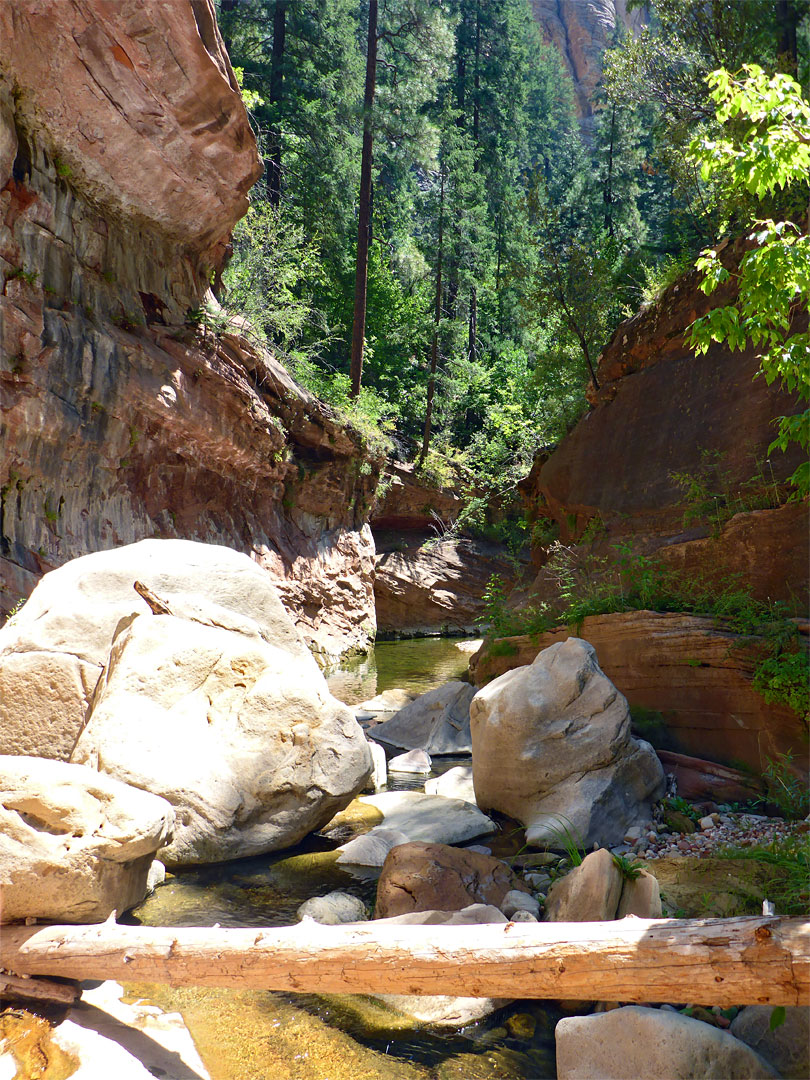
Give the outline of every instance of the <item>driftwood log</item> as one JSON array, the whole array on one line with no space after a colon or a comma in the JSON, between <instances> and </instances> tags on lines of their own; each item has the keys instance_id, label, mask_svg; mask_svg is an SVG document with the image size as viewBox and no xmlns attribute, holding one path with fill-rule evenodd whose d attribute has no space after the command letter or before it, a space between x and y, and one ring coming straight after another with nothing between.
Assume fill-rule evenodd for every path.
<instances>
[{"instance_id":1,"label":"driftwood log","mask_svg":"<svg viewBox=\"0 0 810 1080\"><path fill-rule=\"evenodd\" d=\"M49 1003L68 1006L73 1004L80 996L81 990L77 983L72 982L68 983L56 982L48 979L26 978L0 972L0 1000L16 1000L27 1002Z\"/></svg>"},{"instance_id":2,"label":"driftwood log","mask_svg":"<svg viewBox=\"0 0 810 1080\"><path fill-rule=\"evenodd\" d=\"M0 966L19 975L162 982L177 986L247 987L315 993L383 993L649 1002L667 1001L714 1005L750 1004L793 1005L810 1003L810 922L797 918L759 917L695 920L643 920L630 917L619 921L576 923L519 923L440 927L370 923L324 926L308 920L290 928L250 929L129 927L110 922L97 926L4 927L0 936Z\"/></svg>"}]
</instances>

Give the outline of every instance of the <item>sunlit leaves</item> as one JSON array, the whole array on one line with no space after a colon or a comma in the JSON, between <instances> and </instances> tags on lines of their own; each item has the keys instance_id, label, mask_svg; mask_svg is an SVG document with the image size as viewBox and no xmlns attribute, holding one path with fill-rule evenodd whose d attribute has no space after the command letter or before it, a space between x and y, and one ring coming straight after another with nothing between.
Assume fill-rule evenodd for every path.
<instances>
[{"instance_id":1,"label":"sunlit leaves","mask_svg":"<svg viewBox=\"0 0 810 1080\"><path fill-rule=\"evenodd\" d=\"M751 345L759 350L760 372L769 384L776 382L805 401L810 400L810 334L793 329L802 308L806 317L810 285L810 237L791 221L756 220L748 240L754 245L744 256L737 272L737 298L735 304L715 309L692 325L690 343L698 354L705 353L712 342L725 342L731 350L741 350ZM794 79L780 73L769 77L758 65L746 65L738 78L722 68L708 76L719 119L728 135L721 139L698 138L689 148L705 179L720 177L730 193L744 189L760 198L791 185L805 182L810 171L810 106ZM779 418L778 435L769 449L787 450L792 443L810 448L810 411L799 415ZM730 277L716 250L704 250L695 266L704 274L701 289L708 295ZM791 477L800 495L810 492L810 468L805 462Z\"/></svg>"}]
</instances>

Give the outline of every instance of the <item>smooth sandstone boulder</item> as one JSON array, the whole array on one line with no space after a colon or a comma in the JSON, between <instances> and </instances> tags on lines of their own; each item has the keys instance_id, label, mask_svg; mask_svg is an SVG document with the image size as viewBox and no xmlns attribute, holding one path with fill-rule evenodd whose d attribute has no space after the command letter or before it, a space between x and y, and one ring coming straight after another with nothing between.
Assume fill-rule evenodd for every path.
<instances>
[{"instance_id":1,"label":"smooth sandstone boulder","mask_svg":"<svg viewBox=\"0 0 810 1080\"><path fill-rule=\"evenodd\" d=\"M122 914L147 896L147 881L156 851L170 840L175 813L167 801L82 766L23 756L0 757L0 922L14 922L30 917L53 922L85 923L102 922L115 910Z\"/></svg>"},{"instance_id":2,"label":"smooth sandstone boulder","mask_svg":"<svg viewBox=\"0 0 810 1080\"><path fill-rule=\"evenodd\" d=\"M807 1007L795 1006L785 1008L785 1021L771 1030L770 1024L773 1011L773 1006L752 1005L743 1008L731 1024L731 1034L748 1045L769 1062L785 1080L806 1080L810 1073L810 1011Z\"/></svg>"},{"instance_id":3,"label":"smooth sandstone boulder","mask_svg":"<svg viewBox=\"0 0 810 1080\"><path fill-rule=\"evenodd\" d=\"M382 815L382 821L377 823L406 835L409 840L428 843L461 844L476 837L496 832L497 828L494 822L475 806L460 799L425 794L415 791L382 792L374 796L365 796L358 800L361 808L371 813Z\"/></svg>"},{"instance_id":4,"label":"smooth sandstone boulder","mask_svg":"<svg viewBox=\"0 0 810 1080\"><path fill-rule=\"evenodd\" d=\"M338 848L338 863L356 866L382 867L390 850L400 844L409 843L409 838L397 830L377 826L366 833L356 837Z\"/></svg>"},{"instance_id":5,"label":"smooth sandstone boulder","mask_svg":"<svg viewBox=\"0 0 810 1080\"><path fill-rule=\"evenodd\" d=\"M432 763L429 755L424 750L414 750L394 757L388 762L388 770L393 773L399 772L407 774L428 776L431 770Z\"/></svg>"},{"instance_id":6,"label":"smooth sandstone boulder","mask_svg":"<svg viewBox=\"0 0 810 1080\"><path fill-rule=\"evenodd\" d=\"M502 861L490 856L441 844L408 843L394 847L385 860L378 884L375 916L381 918L428 910L458 911L472 904L486 904L501 908L505 897L514 890L525 894L525 887Z\"/></svg>"},{"instance_id":7,"label":"smooth sandstone boulder","mask_svg":"<svg viewBox=\"0 0 810 1080\"><path fill-rule=\"evenodd\" d=\"M22 609L0 632L0 753L69 759L82 728L96 686L116 635L139 615L151 612L147 602L134 590L134 581L139 581L169 605L172 612L182 618L225 629L271 644L296 658L314 676L317 667L284 608L267 572L245 555L228 548L179 539L150 540L77 558L44 576Z\"/></svg>"},{"instance_id":8,"label":"smooth sandstone boulder","mask_svg":"<svg viewBox=\"0 0 810 1080\"><path fill-rule=\"evenodd\" d=\"M374 728L374 739L407 750L422 750L432 756L446 754L462 754L471 752L470 728L470 703L475 693L474 687L462 681L452 681L418 697L390 718Z\"/></svg>"},{"instance_id":9,"label":"smooth sandstone boulder","mask_svg":"<svg viewBox=\"0 0 810 1080\"><path fill-rule=\"evenodd\" d=\"M548 921L570 922L611 920L615 918L623 887L623 876L613 860L611 853L604 848L585 856L582 863L552 885L546 897L545 916Z\"/></svg>"},{"instance_id":10,"label":"smooth sandstone boulder","mask_svg":"<svg viewBox=\"0 0 810 1080\"><path fill-rule=\"evenodd\" d=\"M662 904L659 885L657 879L646 870L641 870L638 877L632 880L624 878L621 896L616 914L616 919L621 919L629 915L633 915L640 918L655 919L662 917Z\"/></svg>"},{"instance_id":11,"label":"smooth sandstone boulder","mask_svg":"<svg viewBox=\"0 0 810 1080\"><path fill-rule=\"evenodd\" d=\"M348 708L331 696L317 667L262 639L170 616L140 615L116 638L86 726L73 751L73 760L166 798L176 809L175 839L159 855L167 866L213 862L254 855L291 846L332 818L363 787L371 771L371 756L365 737Z\"/></svg>"},{"instance_id":12,"label":"smooth sandstone boulder","mask_svg":"<svg viewBox=\"0 0 810 1080\"><path fill-rule=\"evenodd\" d=\"M650 744L631 737L628 703L600 670L593 647L580 639L570 638L541 652L531 664L505 673L478 692L470 705L474 786L478 805L488 810L498 810L524 823L529 844L561 846L561 834L567 829L583 847L619 843L629 827L650 819L652 802L664 793L664 773Z\"/></svg>"},{"instance_id":13,"label":"smooth sandstone boulder","mask_svg":"<svg viewBox=\"0 0 810 1080\"><path fill-rule=\"evenodd\" d=\"M635 1006L628 1006L607 1012L585 1016L563 1018L555 1029L558 1080L696 1080L764 1080L778 1075L759 1055L732 1035L707 1023L673 1012Z\"/></svg>"}]
</instances>

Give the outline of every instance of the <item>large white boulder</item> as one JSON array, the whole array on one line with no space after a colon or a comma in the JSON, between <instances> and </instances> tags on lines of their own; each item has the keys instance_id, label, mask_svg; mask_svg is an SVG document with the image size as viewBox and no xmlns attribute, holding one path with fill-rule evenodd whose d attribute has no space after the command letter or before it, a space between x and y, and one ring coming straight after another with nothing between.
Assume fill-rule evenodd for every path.
<instances>
[{"instance_id":1,"label":"large white boulder","mask_svg":"<svg viewBox=\"0 0 810 1080\"><path fill-rule=\"evenodd\" d=\"M120 913L140 902L147 895L147 879L156 851L170 840L174 814L171 806L162 799L82 766L25 756L0 756L0 922L14 922L30 917L53 922L88 923L104 921L114 909Z\"/></svg>"},{"instance_id":2,"label":"large white boulder","mask_svg":"<svg viewBox=\"0 0 810 1080\"><path fill-rule=\"evenodd\" d=\"M453 681L419 696L389 719L373 728L374 740L408 750L422 750L431 755L456 754L470 753L470 703L476 691L470 684L459 681Z\"/></svg>"},{"instance_id":3,"label":"large white boulder","mask_svg":"<svg viewBox=\"0 0 810 1080\"><path fill-rule=\"evenodd\" d=\"M696 1080L765 1080L779 1075L749 1047L727 1032L698 1020L673 1012L635 1006L630 1006L598 1014L563 1018L555 1028L558 1080Z\"/></svg>"},{"instance_id":4,"label":"large white boulder","mask_svg":"<svg viewBox=\"0 0 810 1080\"><path fill-rule=\"evenodd\" d=\"M653 748L631 736L628 703L599 668L593 647L582 639L570 638L541 651L531 665L516 668L499 677L478 692L470 705L474 786L477 804L485 810L498 810L524 823L529 844L565 847L565 832L583 846L618 844L629 827L650 819L651 803L664 793L664 773Z\"/></svg>"},{"instance_id":5,"label":"large white boulder","mask_svg":"<svg viewBox=\"0 0 810 1080\"><path fill-rule=\"evenodd\" d=\"M92 695L116 635L136 616L151 611L147 603L133 588L137 580L167 603L174 614L269 643L291 655L313 674L318 669L282 604L267 572L245 555L225 547L177 539L151 540L78 558L45 575L19 613L0 632L0 753L33 755L67 760L81 731Z\"/></svg>"},{"instance_id":6,"label":"large white boulder","mask_svg":"<svg viewBox=\"0 0 810 1080\"><path fill-rule=\"evenodd\" d=\"M312 661L266 641L263 635L247 635L168 615L138 615L117 635L85 725L71 759L168 799L176 809L175 837L159 856L166 865L205 863L259 854L290 846L331 819L363 786L372 769L371 755L364 735L349 709L330 695L324 679Z\"/></svg>"}]
</instances>

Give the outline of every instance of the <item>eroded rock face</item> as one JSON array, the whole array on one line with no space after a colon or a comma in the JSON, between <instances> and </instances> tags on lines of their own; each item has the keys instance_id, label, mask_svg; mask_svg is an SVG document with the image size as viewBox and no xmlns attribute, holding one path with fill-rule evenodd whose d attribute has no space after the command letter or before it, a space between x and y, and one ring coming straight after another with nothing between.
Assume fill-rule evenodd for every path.
<instances>
[{"instance_id":1,"label":"eroded rock face","mask_svg":"<svg viewBox=\"0 0 810 1080\"><path fill-rule=\"evenodd\" d=\"M760 1080L778 1075L758 1054L728 1033L701 1021L672 1012L637 1006L629 1006L608 1012L580 1017L566 1017L558 1023L555 1032L557 1048L557 1074L560 1080L620 1080L633 1075L651 1080L689 1080L697 1076L711 1080Z\"/></svg>"},{"instance_id":2,"label":"eroded rock face","mask_svg":"<svg viewBox=\"0 0 810 1080\"><path fill-rule=\"evenodd\" d=\"M378 884L375 917L382 918L429 910L458 911L472 904L482 904L500 907L506 895L513 890L525 892L525 887L502 861L488 855L440 844L409 843L395 846L386 858Z\"/></svg>"},{"instance_id":3,"label":"eroded rock face","mask_svg":"<svg viewBox=\"0 0 810 1080\"><path fill-rule=\"evenodd\" d=\"M259 854L291 846L335 816L364 785L373 767L366 739L350 711L329 694L324 680L311 659L297 659L287 650L238 633L166 615L139 615L116 639L85 725L71 758L169 800L177 811L174 841L160 852L160 859L169 866L215 862Z\"/></svg>"},{"instance_id":4,"label":"eroded rock face","mask_svg":"<svg viewBox=\"0 0 810 1080\"><path fill-rule=\"evenodd\" d=\"M572 638L546 648L529 666L512 670L478 691L470 706L473 753L473 777L478 806L498 810L524 823L528 842L562 847L562 834L566 828L582 846L619 843L628 827L649 820L651 803L663 794L664 777L661 765L649 744L631 737L628 703L600 670L593 647L580 639Z\"/></svg>"},{"instance_id":5,"label":"eroded rock face","mask_svg":"<svg viewBox=\"0 0 810 1080\"><path fill-rule=\"evenodd\" d=\"M156 851L171 839L175 813L167 801L81 766L23 756L0 756L0 921L13 922L32 917L51 922L85 923L102 922L116 909L120 914L137 904L147 895L147 879Z\"/></svg>"},{"instance_id":6,"label":"eroded rock face","mask_svg":"<svg viewBox=\"0 0 810 1080\"><path fill-rule=\"evenodd\" d=\"M391 534L376 532L378 550L374 588L378 629L382 635L396 633L407 635L446 633L474 633L478 631L478 620L484 613L484 593L493 574L510 581L515 577L514 564L507 559L504 547L476 540L460 539L439 540L420 533Z\"/></svg>"},{"instance_id":7,"label":"eroded rock face","mask_svg":"<svg viewBox=\"0 0 810 1080\"><path fill-rule=\"evenodd\" d=\"M211 0L107 4L97 0L27 0L0 10L0 386L3 397L4 453L0 471L0 610L8 611L33 589L41 574L77 556L153 536L190 538L229 545L249 554L273 575L313 648L328 658L367 644L374 631L374 546L366 521L381 463L366 456L361 438L335 421L327 408L303 391L270 355L247 342L236 325L217 338L194 329L187 318L203 307L211 279L221 267L230 231L247 206L246 192L261 172L256 146L215 22Z\"/></svg>"},{"instance_id":8,"label":"eroded rock face","mask_svg":"<svg viewBox=\"0 0 810 1080\"><path fill-rule=\"evenodd\" d=\"M753 689L752 676L757 654L749 640L718 628L712 619L681 614L638 611L586 617L578 633L595 647L602 670L633 706L659 715L671 749L701 758L708 757L720 762L742 761L758 774L766 767L768 757L776 761L779 754L793 752L797 761L806 758L806 726L788 707L767 702ZM531 663L541 650L572 636L566 627L533 638L523 637L509 639L512 648L507 655L489 656L486 645L471 662L471 673L478 686L510 669ZM724 786L720 776L713 789L707 779L703 790L695 789L694 794L723 801L751 797Z\"/></svg>"},{"instance_id":9,"label":"eroded rock face","mask_svg":"<svg viewBox=\"0 0 810 1080\"><path fill-rule=\"evenodd\" d=\"M574 83L578 113L583 119L592 116L594 93L602 75L602 57L605 49L611 47L617 26L622 27L631 34L637 34L646 23L647 16L643 8L628 13L626 0L532 0L532 9L546 40L554 44L560 53Z\"/></svg>"}]
</instances>

